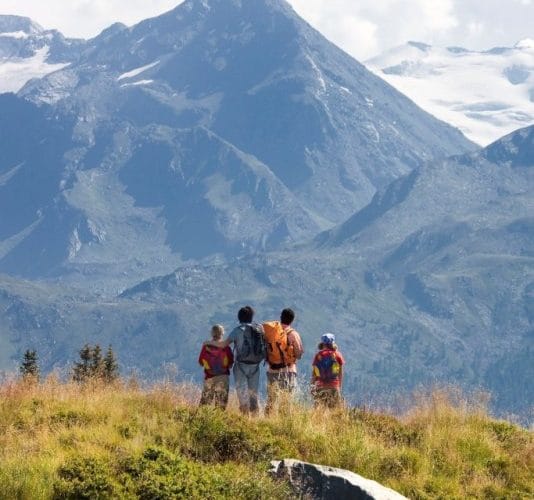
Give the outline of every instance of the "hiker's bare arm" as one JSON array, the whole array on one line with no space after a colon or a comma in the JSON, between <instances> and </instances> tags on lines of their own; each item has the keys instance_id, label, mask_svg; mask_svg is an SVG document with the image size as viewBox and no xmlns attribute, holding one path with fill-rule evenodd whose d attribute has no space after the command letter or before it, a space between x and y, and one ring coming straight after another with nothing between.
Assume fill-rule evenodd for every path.
<instances>
[{"instance_id":1,"label":"hiker's bare arm","mask_svg":"<svg viewBox=\"0 0 534 500\"><path fill-rule=\"evenodd\" d=\"M302 341L298 332L294 331L292 331L292 343L295 355L297 359L301 359L302 356L304 352Z\"/></svg>"}]
</instances>

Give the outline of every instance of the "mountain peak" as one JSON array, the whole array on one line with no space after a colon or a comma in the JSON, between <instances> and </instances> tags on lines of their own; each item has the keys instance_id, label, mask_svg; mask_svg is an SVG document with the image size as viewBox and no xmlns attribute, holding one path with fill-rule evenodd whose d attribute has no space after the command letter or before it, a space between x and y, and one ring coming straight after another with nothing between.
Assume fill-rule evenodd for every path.
<instances>
[{"instance_id":1,"label":"mountain peak","mask_svg":"<svg viewBox=\"0 0 534 500\"><path fill-rule=\"evenodd\" d=\"M27 17L11 15L0 15L0 34L23 32L28 35L33 35L41 33L44 31L42 27L29 18Z\"/></svg>"},{"instance_id":2,"label":"mountain peak","mask_svg":"<svg viewBox=\"0 0 534 500\"><path fill-rule=\"evenodd\" d=\"M414 47L424 52L427 52L430 48L431 50L432 46L428 44L421 42L414 41L411 41L407 42L407 45Z\"/></svg>"},{"instance_id":3,"label":"mountain peak","mask_svg":"<svg viewBox=\"0 0 534 500\"><path fill-rule=\"evenodd\" d=\"M500 139L489 146L482 151L482 155L489 161L493 163L509 163L513 166L518 167L534 167L534 124L525 128L520 129Z\"/></svg>"},{"instance_id":4,"label":"mountain peak","mask_svg":"<svg viewBox=\"0 0 534 500\"><path fill-rule=\"evenodd\" d=\"M187 0L170 11L161 15L157 19L166 19L171 18L179 20L192 16L193 19L205 19L210 18L223 19L237 19L240 21L247 20L254 25L265 20L265 16L269 14L282 14L287 17L298 17L289 3L285 0Z\"/></svg>"}]
</instances>

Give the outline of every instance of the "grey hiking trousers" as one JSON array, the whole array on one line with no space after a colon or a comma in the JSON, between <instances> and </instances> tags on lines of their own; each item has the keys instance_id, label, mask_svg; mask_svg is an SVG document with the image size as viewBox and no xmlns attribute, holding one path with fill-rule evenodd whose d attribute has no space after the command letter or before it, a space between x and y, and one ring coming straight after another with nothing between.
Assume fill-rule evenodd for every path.
<instances>
[{"instance_id":1,"label":"grey hiking trousers","mask_svg":"<svg viewBox=\"0 0 534 500\"><path fill-rule=\"evenodd\" d=\"M236 362L234 365L233 370L236 387L236 392L238 397L240 410L243 413L249 413L256 414L259 410L258 396L259 388L260 364L247 364Z\"/></svg>"}]
</instances>

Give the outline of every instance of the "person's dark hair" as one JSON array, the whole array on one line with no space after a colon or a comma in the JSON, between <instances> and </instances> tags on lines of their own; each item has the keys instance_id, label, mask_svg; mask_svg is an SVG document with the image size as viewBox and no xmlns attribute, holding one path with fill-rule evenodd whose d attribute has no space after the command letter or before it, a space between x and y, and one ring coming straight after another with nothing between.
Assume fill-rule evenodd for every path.
<instances>
[{"instance_id":1,"label":"person's dark hair","mask_svg":"<svg viewBox=\"0 0 534 500\"><path fill-rule=\"evenodd\" d=\"M238 312L238 319L240 323L251 323L253 320L254 315L254 311L252 307L250 306L243 306Z\"/></svg>"},{"instance_id":2,"label":"person's dark hair","mask_svg":"<svg viewBox=\"0 0 534 500\"><path fill-rule=\"evenodd\" d=\"M285 308L281 313L280 319L282 324L289 325L291 325L294 320L295 316L295 314L293 310L289 308Z\"/></svg>"}]
</instances>

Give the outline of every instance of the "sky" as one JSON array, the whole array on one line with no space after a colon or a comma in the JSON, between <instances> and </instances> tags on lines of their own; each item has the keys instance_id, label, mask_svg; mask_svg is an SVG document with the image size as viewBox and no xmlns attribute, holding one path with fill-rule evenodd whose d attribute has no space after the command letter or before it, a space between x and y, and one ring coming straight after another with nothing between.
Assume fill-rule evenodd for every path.
<instances>
[{"instance_id":1,"label":"sky","mask_svg":"<svg viewBox=\"0 0 534 500\"><path fill-rule=\"evenodd\" d=\"M488 49L497 46L510 46L523 38L534 38L534 0L289 0L297 12L327 37L359 60L363 60L410 40L445 46L459 46L476 50ZM67 36L88 38L94 36L114 22L119 21L129 25L169 10L181 2L176 0L0 0L0 14L15 14L29 16L46 28L57 28Z\"/></svg>"}]
</instances>

